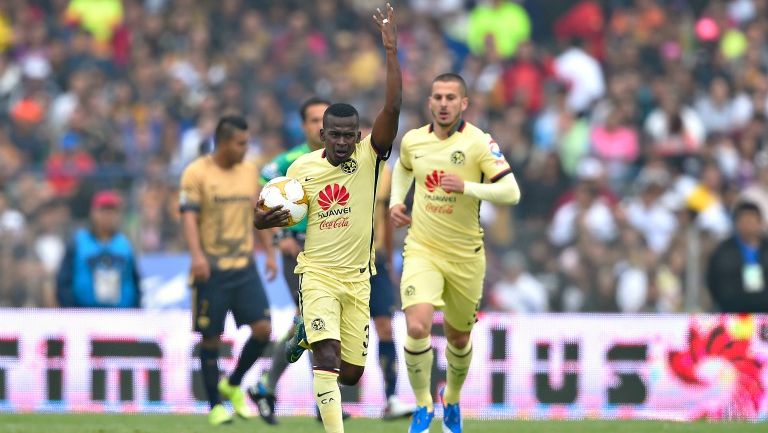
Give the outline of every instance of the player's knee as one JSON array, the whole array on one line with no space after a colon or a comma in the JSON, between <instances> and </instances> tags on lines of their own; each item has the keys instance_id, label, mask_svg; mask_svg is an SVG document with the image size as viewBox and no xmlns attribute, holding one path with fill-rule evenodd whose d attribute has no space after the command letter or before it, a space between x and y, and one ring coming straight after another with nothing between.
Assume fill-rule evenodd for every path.
<instances>
[{"instance_id":1,"label":"player's knee","mask_svg":"<svg viewBox=\"0 0 768 433\"><path fill-rule=\"evenodd\" d=\"M271 322L268 320L261 320L251 324L251 338L261 341L268 341L271 335Z\"/></svg>"},{"instance_id":2,"label":"player's knee","mask_svg":"<svg viewBox=\"0 0 768 433\"><path fill-rule=\"evenodd\" d=\"M409 321L407 324L407 331L408 335L412 338L418 339L422 339L430 336L431 332L431 326L426 323L418 321Z\"/></svg>"},{"instance_id":3,"label":"player's knee","mask_svg":"<svg viewBox=\"0 0 768 433\"><path fill-rule=\"evenodd\" d=\"M377 334L380 341L392 341L392 325L390 317L378 317L374 318L374 322Z\"/></svg>"},{"instance_id":4,"label":"player's knee","mask_svg":"<svg viewBox=\"0 0 768 433\"><path fill-rule=\"evenodd\" d=\"M339 383L348 386L353 386L357 384L361 378L364 371L364 367L347 365L343 365L339 377Z\"/></svg>"},{"instance_id":5,"label":"player's knee","mask_svg":"<svg viewBox=\"0 0 768 433\"><path fill-rule=\"evenodd\" d=\"M315 367L328 370L339 369L341 364L340 353L340 342L335 340L323 340L312 345L312 353Z\"/></svg>"},{"instance_id":6,"label":"player's knee","mask_svg":"<svg viewBox=\"0 0 768 433\"><path fill-rule=\"evenodd\" d=\"M446 339L450 345L456 348L461 349L465 348L469 344L470 338L470 333L459 333L452 335L446 335Z\"/></svg>"},{"instance_id":7,"label":"player's knee","mask_svg":"<svg viewBox=\"0 0 768 433\"><path fill-rule=\"evenodd\" d=\"M219 348L220 340L220 336L216 335L210 335L206 336L203 336L200 345L203 348L207 350L216 350Z\"/></svg>"}]
</instances>

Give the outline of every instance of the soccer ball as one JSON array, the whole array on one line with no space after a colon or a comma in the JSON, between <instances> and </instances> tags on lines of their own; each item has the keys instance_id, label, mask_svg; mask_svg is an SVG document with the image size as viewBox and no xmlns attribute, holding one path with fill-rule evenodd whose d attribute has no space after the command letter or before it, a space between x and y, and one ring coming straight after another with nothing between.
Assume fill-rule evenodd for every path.
<instances>
[{"instance_id":1,"label":"soccer ball","mask_svg":"<svg viewBox=\"0 0 768 433\"><path fill-rule=\"evenodd\" d=\"M306 216L308 209L308 198L300 182L292 178L282 176L275 178L268 182L262 189L259 198L264 200L262 210L268 210L277 206L281 205L290 212L289 221L287 227L293 226L301 222Z\"/></svg>"}]
</instances>

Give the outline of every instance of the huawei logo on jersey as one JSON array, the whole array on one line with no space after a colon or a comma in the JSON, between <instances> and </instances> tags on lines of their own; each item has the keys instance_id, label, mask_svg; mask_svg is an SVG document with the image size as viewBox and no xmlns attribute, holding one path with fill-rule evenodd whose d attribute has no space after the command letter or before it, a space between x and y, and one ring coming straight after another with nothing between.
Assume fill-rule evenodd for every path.
<instances>
[{"instance_id":1,"label":"huawei logo on jersey","mask_svg":"<svg viewBox=\"0 0 768 433\"><path fill-rule=\"evenodd\" d=\"M435 191L436 188L440 186L440 182L443 175L444 175L444 171L433 170L433 172L427 175L425 181L425 186L430 193Z\"/></svg>"},{"instance_id":2,"label":"huawei logo on jersey","mask_svg":"<svg viewBox=\"0 0 768 433\"><path fill-rule=\"evenodd\" d=\"M345 206L348 202L350 197L349 193L345 187L338 184L334 184L332 185L328 185L319 193L318 202L323 211L327 211L334 203L338 203L341 206Z\"/></svg>"}]
</instances>

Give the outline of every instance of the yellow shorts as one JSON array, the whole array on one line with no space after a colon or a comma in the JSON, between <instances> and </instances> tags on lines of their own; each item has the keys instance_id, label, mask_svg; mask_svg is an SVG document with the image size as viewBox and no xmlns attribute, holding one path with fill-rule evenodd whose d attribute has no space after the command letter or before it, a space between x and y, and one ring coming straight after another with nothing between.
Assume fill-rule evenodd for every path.
<instances>
[{"instance_id":1,"label":"yellow shorts","mask_svg":"<svg viewBox=\"0 0 768 433\"><path fill-rule=\"evenodd\" d=\"M477 259L469 262L448 262L420 251L416 252L411 251L405 253L403 274L401 280L401 297L403 310L412 305L426 303L444 311L444 319L454 328L461 331L470 331L476 322L482 294L486 266L484 253L481 252Z\"/></svg>"},{"instance_id":2,"label":"yellow shorts","mask_svg":"<svg viewBox=\"0 0 768 433\"><path fill-rule=\"evenodd\" d=\"M365 366L368 349L370 318L369 302L370 294L370 280L356 282L343 282L321 274L308 272L300 275L299 304L309 344L328 339L333 339L341 342L341 359L348 363L359 366Z\"/></svg>"}]
</instances>

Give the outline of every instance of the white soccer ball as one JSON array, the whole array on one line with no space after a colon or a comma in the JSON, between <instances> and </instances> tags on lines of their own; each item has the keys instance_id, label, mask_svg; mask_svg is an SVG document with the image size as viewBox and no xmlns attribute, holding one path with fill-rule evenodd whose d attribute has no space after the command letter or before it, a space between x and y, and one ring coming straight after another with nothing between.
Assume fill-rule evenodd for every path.
<instances>
[{"instance_id":1,"label":"white soccer ball","mask_svg":"<svg viewBox=\"0 0 768 433\"><path fill-rule=\"evenodd\" d=\"M298 224L306 217L308 209L308 198L300 182L292 178L283 176L272 179L262 189L259 198L265 201L261 209L268 210L277 206L281 205L290 212L288 227Z\"/></svg>"}]
</instances>

